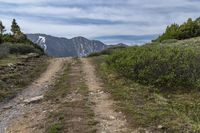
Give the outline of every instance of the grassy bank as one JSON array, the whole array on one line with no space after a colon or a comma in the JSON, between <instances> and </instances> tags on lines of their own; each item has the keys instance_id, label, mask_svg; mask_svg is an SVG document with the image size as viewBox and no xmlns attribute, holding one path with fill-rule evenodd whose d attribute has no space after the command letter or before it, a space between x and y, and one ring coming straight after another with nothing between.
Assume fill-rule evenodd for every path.
<instances>
[{"instance_id":1,"label":"grassy bank","mask_svg":"<svg viewBox=\"0 0 200 133\"><path fill-rule=\"evenodd\" d=\"M28 40L23 33L20 33L22 38L15 38L15 36L9 34L1 35L0 50L0 102L4 100L9 99L13 97L24 88L40 76L41 73L45 71L48 65L48 59L49 58L45 57L43 49L41 48L37 45Z\"/></svg>"},{"instance_id":2,"label":"grassy bank","mask_svg":"<svg viewBox=\"0 0 200 133\"><path fill-rule=\"evenodd\" d=\"M41 73L45 71L48 65L48 58L44 56L43 56L36 58L26 58L22 55L17 56L13 55L9 55L9 56L4 58L0 60L0 101L1 101L12 98L13 97L19 92L33 81L40 76Z\"/></svg>"}]
</instances>

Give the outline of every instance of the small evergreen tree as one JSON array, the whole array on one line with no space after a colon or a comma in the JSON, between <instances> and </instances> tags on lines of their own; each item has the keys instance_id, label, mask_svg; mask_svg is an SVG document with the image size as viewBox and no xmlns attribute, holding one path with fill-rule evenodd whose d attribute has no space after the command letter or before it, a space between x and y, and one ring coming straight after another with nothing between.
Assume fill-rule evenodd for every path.
<instances>
[{"instance_id":1,"label":"small evergreen tree","mask_svg":"<svg viewBox=\"0 0 200 133\"><path fill-rule=\"evenodd\" d=\"M17 41L21 40L22 41L27 39L26 35L22 33L20 28L15 19L13 19L11 27L11 30L14 37Z\"/></svg>"},{"instance_id":2,"label":"small evergreen tree","mask_svg":"<svg viewBox=\"0 0 200 133\"><path fill-rule=\"evenodd\" d=\"M195 20L195 21L200 24L200 17Z\"/></svg>"},{"instance_id":3,"label":"small evergreen tree","mask_svg":"<svg viewBox=\"0 0 200 133\"><path fill-rule=\"evenodd\" d=\"M16 36L20 34L21 32L20 28L15 19L13 19L11 27L11 31L14 36Z\"/></svg>"},{"instance_id":4,"label":"small evergreen tree","mask_svg":"<svg viewBox=\"0 0 200 133\"><path fill-rule=\"evenodd\" d=\"M174 23L175 24L173 24L169 26L167 26L165 33L164 33L160 36L159 37L157 40L157 41L161 41L169 39L176 39L178 37L179 29L179 25Z\"/></svg>"},{"instance_id":5,"label":"small evergreen tree","mask_svg":"<svg viewBox=\"0 0 200 133\"><path fill-rule=\"evenodd\" d=\"M194 37L196 37L200 36L200 18L198 18L195 20L193 21L190 17L186 22L179 26L180 25L174 24L173 24L167 27L165 32L154 41L159 41L159 42L170 39L180 39L178 40L186 39Z\"/></svg>"},{"instance_id":6,"label":"small evergreen tree","mask_svg":"<svg viewBox=\"0 0 200 133\"><path fill-rule=\"evenodd\" d=\"M193 21L190 17L187 22L180 26L179 30L179 34L178 39L186 39L188 38L200 36L200 26L197 21Z\"/></svg>"}]
</instances>

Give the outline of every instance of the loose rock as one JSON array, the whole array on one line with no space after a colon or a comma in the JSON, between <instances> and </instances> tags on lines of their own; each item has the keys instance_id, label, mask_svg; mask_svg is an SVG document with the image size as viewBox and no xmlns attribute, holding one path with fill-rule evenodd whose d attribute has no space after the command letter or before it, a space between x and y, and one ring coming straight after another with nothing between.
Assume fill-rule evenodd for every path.
<instances>
[{"instance_id":1,"label":"loose rock","mask_svg":"<svg viewBox=\"0 0 200 133\"><path fill-rule=\"evenodd\" d=\"M40 101L45 97L42 95L40 96L35 97L28 99L24 100L24 103L28 104L33 103L35 103Z\"/></svg>"}]
</instances>

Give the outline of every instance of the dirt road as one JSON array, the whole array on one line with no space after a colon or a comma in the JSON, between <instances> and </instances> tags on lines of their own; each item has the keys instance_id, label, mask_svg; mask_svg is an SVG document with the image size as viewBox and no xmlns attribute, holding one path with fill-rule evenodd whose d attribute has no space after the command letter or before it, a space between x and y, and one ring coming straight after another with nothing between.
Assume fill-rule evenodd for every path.
<instances>
[{"instance_id":1,"label":"dirt road","mask_svg":"<svg viewBox=\"0 0 200 133\"><path fill-rule=\"evenodd\" d=\"M31 100L31 98L40 97L42 98L43 95L48 88L48 87L52 85L55 78L58 72L59 73L61 71L63 66L66 61L66 59L64 58L55 58L50 60L50 63L46 71L46 72L43 73L39 79L38 79L33 83L29 86L21 93L16 97L8 102L0 105L0 133L7 133L5 132L14 133L18 132L22 133L22 131L27 133L29 132L28 127L14 126L20 124L21 121L20 120L23 115L31 110L35 108L33 104L28 104L27 102ZM32 121L29 125L28 123L29 127L35 121ZM22 129L18 131L18 128L25 128L22 130ZM29 116L33 118L34 118L34 114L33 116Z\"/></svg>"},{"instance_id":2,"label":"dirt road","mask_svg":"<svg viewBox=\"0 0 200 133\"><path fill-rule=\"evenodd\" d=\"M98 128L98 133L131 133L131 132L128 128L125 117L119 112L116 112L114 108L114 102L111 98L109 94L104 92L102 86L102 84L100 80L96 75L94 66L92 65L88 59L82 59L83 66L83 70L85 73L86 83L89 89L90 93L89 97L91 98L89 99L95 103L93 108L95 115L96 119L99 123Z\"/></svg>"},{"instance_id":3,"label":"dirt road","mask_svg":"<svg viewBox=\"0 0 200 133\"><path fill-rule=\"evenodd\" d=\"M37 80L19 95L8 103L0 106L0 133L42 133L46 132L45 127L46 129L46 121L45 117L50 110L54 111L54 110L58 111L61 110L58 114L62 114L62 118L63 132L76 133L95 133L93 132L102 133L132 133L129 129L125 118L122 113L116 111L114 106L115 102L111 98L110 94L106 93L102 87L102 82L95 73L95 68L90 61L86 58L81 59L59 58L61 59L52 59L50 64L46 72ZM66 61L71 63L70 67L67 73L68 77L68 81L63 81L68 85L63 88L67 92L66 96L56 102L58 103L45 102L31 103L30 101L34 99L39 100L43 98L43 96L54 82L58 75L57 73L63 73L63 67Z\"/></svg>"}]
</instances>

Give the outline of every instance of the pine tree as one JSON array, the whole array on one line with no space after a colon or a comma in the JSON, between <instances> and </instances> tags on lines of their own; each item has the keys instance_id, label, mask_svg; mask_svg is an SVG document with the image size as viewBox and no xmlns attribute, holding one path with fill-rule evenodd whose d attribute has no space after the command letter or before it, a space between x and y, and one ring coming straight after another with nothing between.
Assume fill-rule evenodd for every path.
<instances>
[{"instance_id":1,"label":"pine tree","mask_svg":"<svg viewBox=\"0 0 200 133\"><path fill-rule=\"evenodd\" d=\"M11 32L12 32L14 36L16 36L20 34L21 34L21 32L20 28L15 19L13 19L11 27Z\"/></svg>"},{"instance_id":2,"label":"pine tree","mask_svg":"<svg viewBox=\"0 0 200 133\"><path fill-rule=\"evenodd\" d=\"M1 37L3 34L6 30L5 31L5 27L2 22L1 20L0 23L0 33Z\"/></svg>"},{"instance_id":3,"label":"pine tree","mask_svg":"<svg viewBox=\"0 0 200 133\"><path fill-rule=\"evenodd\" d=\"M161 41L169 39L176 39L178 35L179 31L178 33L179 27L179 25L175 23L169 26L167 26L165 33L164 32L161 36L160 35L156 41Z\"/></svg>"},{"instance_id":4,"label":"pine tree","mask_svg":"<svg viewBox=\"0 0 200 133\"><path fill-rule=\"evenodd\" d=\"M196 19L195 22L197 22L200 26L200 17Z\"/></svg>"},{"instance_id":5,"label":"pine tree","mask_svg":"<svg viewBox=\"0 0 200 133\"><path fill-rule=\"evenodd\" d=\"M11 29L12 33L15 39L19 41L20 40L26 40L27 38L25 34L23 34L23 31L22 33L19 25L18 25L15 19L14 18L12 22Z\"/></svg>"}]
</instances>

